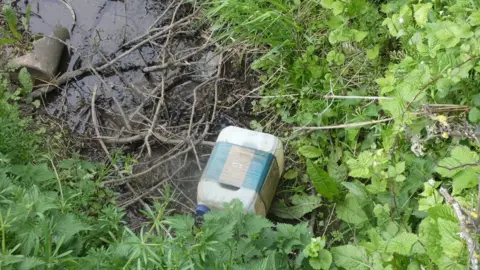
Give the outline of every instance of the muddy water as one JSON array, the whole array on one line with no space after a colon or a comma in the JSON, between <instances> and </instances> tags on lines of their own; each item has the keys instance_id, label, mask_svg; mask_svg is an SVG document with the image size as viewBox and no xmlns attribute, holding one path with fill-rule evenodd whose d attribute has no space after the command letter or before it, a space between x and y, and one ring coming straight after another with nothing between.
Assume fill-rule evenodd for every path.
<instances>
[{"instance_id":1,"label":"muddy water","mask_svg":"<svg viewBox=\"0 0 480 270\"><path fill-rule=\"evenodd\" d=\"M32 5L31 31L37 34L50 35L55 24L60 24L71 30L71 38L69 42L70 57L66 71L73 70L103 61L102 56L110 58L120 51L122 44L144 33L148 29L165 7L161 1L149 0L130 0L126 1L92 0L23 0L16 2L18 10L25 12L27 5ZM70 129L79 133L84 133L88 127L89 109L92 88L96 85L100 85L101 81L95 76L88 76L69 84L49 101L47 105L47 112L53 116L66 120ZM123 83L129 83L141 88L147 88L156 82L148 79L139 68L156 61L156 53L149 47L144 47L122 59L119 63L121 78L113 73L106 77L106 81L111 86L111 91L100 92L99 98L107 100L115 96L122 106L133 108L141 102L132 91L126 89ZM103 104L101 109L108 110L113 110L109 104Z\"/></svg>"}]
</instances>

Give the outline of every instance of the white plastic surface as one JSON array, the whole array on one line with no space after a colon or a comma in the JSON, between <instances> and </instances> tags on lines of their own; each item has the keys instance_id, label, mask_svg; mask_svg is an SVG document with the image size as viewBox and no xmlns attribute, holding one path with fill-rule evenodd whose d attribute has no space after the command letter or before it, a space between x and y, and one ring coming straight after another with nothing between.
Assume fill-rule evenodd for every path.
<instances>
[{"instance_id":1,"label":"white plastic surface","mask_svg":"<svg viewBox=\"0 0 480 270\"><path fill-rule=\"evenodd\" d=\"M259 150L273 154L276 158L277 163L281 172L283 172L284 166L284 159L283 146L280 140L275 136L270 134L253 131L233 126L230 126L223 129L217 138L217 142L226 142Z\"/></svg>"},{"instance_id":2,"label":"white plastic surface","mask_svg":"<svg viewBox=\"0 0 480 270\"><path fill-rule=\"evenodd\" d=\"M274 155L279 169L279 174L274 177L267 177L264 186L272 190L262 190L262 194L266 195L265 198L272 199L279 181L279 177L283 171L284 165L284 156L282 143L278 138L272 135L249 130L231 126L222 130L216 142L226 142L241 146L259 150L270 153ZM238 189L226 187L218 182L212 181L205 181L208 179L201 179L198 186L197 199L197 203L205 205L212 209L222 209L224 203L229 202L235 199L242 201L245 210L266 216L267 208L272 202L263 202L260 198L259 194L254 190L245 188Z\"/></svg>"},{"instance_id":3,"label":"white plastic surface","mask_svg":"<svg viewBox=\"0 0 480 270\"><path fill-rule=\"evenodd\" d=\"M232 201L234 199L238 199L243 203L245 211L255 212L254 205L257 198L257 194L254 190L243 188L236 190L231 190L223 187L219 182L207 181L200 181L198 186L197 203L205 205L212 209L222 209L224 203Z\"/></svg>"}]
</instances>

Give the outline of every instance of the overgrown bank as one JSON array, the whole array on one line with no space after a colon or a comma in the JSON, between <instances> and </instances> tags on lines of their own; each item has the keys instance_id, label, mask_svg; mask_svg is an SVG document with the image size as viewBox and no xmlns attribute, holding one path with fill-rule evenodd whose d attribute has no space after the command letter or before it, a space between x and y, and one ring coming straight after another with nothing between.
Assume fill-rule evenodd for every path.
<instances>
[{"instance_id":1,"label":"overgrown bank","mask_svg":"<svg viewBox=\"0 0 480 270\"><path fill-rule=\"evenodd\" d=\"M54 158L41 147L45 137L27 120L20 117L14 100L8 97L6 80L1 90L0 120L4 128L0 131L1 175L0 227L2 243L1 265L5 268L45 268L116 269L120 268L197 269L339 269L461 269L477 267L478 175L480 171L475 124L480 120L477 65L480 16L476 1L426 2L389 1L382 3L367 1L243 1L210 2L205 5L206 14L212 21L217 36L228 46L241 44L249 52L254 50L256 59L252 67L257 70L264 85L248 94L255 98L263 96L256 105L257 111L268 117L252 126L283 136L291 153L279 198L271 214L299 225L273 224L266 219L241 212L239 205L232 203L226 211L207 214L202 229L195 228L192 216L168 216L168 199L158 201L143 211L148 221L139 233L134 233L122 224L122 211L115 206L114 196L101 182L111 169L74 158L63 160Z\"/></svg>"},{"instance_id":2,"label":"overgrown bank","mask_svg":"<svg viewBox=\"0 0 480 270\"><path fill-rule=\"evenodd\" d=\"M215 26L215 33L230 45L240 44L256 58L251 67L260 75L263 86L250 92L251 96L264 96L256 105L257 112L271 112L270 117L253 124L255 128L283 136L291 149L290 168L284 176L283 198L272 208L272 213L284 219L298 219L310 212L316 235L326 236L326 245L333 255L332 267L351 269L453 269L478 268L478 217L479 147L476 124L480 121L478 82L478 44L480 35L478 1L369 1L361 0L245 1L217 1L208 5L208 14ZM310 194L312 189L322 197L322 204ZM317 268L329 268L311 264Z\"/></svg>"}]
</instances>

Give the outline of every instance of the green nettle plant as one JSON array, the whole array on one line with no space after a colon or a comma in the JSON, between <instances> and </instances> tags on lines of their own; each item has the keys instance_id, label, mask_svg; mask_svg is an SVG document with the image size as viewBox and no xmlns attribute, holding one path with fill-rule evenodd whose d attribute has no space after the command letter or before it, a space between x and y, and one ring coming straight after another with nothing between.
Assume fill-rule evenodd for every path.
<instances>
[{"instance_id":1,"label":"green nettle plant","mask_svg":"<svg viewBox=\"0 0 480 270\"><path fill-rule=\"evenodd\" d=\"M275 132L280 125L282 134L301 158L298 165L291 165L284 177L287 182L287 192L295 193L274 204L272 213L284 219L297 219L323 206L327 215L318 215L319 234L327 237L314 240L305 251L313 268L322 269L334 266L349 269L478 269L478 218L479 146L475 125L480 121L480 95L478 91L480 20L479 1L365 1L358 0L280 1L243 1L213 2L207 9L215 24L214 31L228 43L248 44L264 54L256 57L252 68L258 71L262 86L258 91L267 97L255 104L258 111L274 110L276 120L268 119L254 123L254 128ZM333 257L331 265L325 252L320 253L325 248ZM315 197L304 191L311 188L319 194Z\"/></svg>"}]
</instances>

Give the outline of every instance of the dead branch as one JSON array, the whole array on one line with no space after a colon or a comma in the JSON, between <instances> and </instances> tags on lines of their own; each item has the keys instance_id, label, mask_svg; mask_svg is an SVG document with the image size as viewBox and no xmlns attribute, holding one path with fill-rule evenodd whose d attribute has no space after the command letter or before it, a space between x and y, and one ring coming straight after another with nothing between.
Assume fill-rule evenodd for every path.
<instances>
[{"instance_id":1,"label":"dead branch","mask_svg":"<svg viewBox=\"0 0 480 270\"><path fill-rule=\"evenodd\" d=\"M466 219L463 213L462 209L460 205L449 193L445 188L441 187L439 191L445 199L452 207L457 218L459 222L461 231L460 236L467 242L467 246L470 254L470 265L473 270L478 270L477 246L475 241L473 239L466 224Z\"/></svg>"},{"instance_id":2,"label":"dead branch","mask_svg":"<svg viewBox=\"0 0 480 270\"><path fill-rule=\"evenodd\" d=\"M97 86L95 85L92 92L91 105L91 112L92 120L95 131L97 137L101 137L98 125L98 121L96 113L95 102L96 98ZM102 139L98 139L99 142L102 148L107 154L107 155L110 159L110 154L107 147L106 146Z\"/></svg>"},{"instance_id":3,"label":"dead branch","mask_svg":"<svg viewBox=\"0 0 480 270\"><path fill-rule=\"evenodd\" d=\"M323 126L317 127L298 127L294 128L294 132L305 131L311 131L335 129L348 128L353 128L365 126L380 123L389 122L393 120L393 118L387 118L385 119L384 119L369 121L355 123L351 123L338 125Z\"/></svg>"},{"instance_id":4,"label":"dead branch","mask_svg":"<svg viewBox=\"0 0 480 270\"><path fill-rule=\"evenodd\" d=\"M147 148L148 154L151 158L151 148L149 143L149 139L152 134L156 124L157 123L160 110L164 103L165 85L165 80L162 75L161 90L161 94L160 99L157 104L157 106L155 110L152 122L149 130L146 135L144 140L144 144Z\"/></svg>"},{"instance_id":5,"label":"dead branch","mask_svg":"<svg viewBox=\"0 0 480 270\"><path fill-rule=\"evenodd\" d=\"M138 142L144 140L145 137L148 132L149 131L146 131L130 137L123 138L119 138L102 136L97 138L97 139L101 139L103 140L105 144L126 144ZM153 132L153 136L160 142L164 144L172 145L176 145L185 142L185 139L169 139L157 133ZM202 141L197 144L199 144L205 146L214 146L215 143L210 141Z\"/></svg>"}]
</instances>

